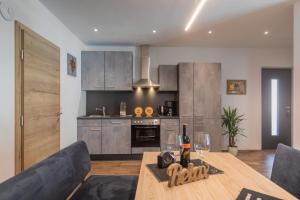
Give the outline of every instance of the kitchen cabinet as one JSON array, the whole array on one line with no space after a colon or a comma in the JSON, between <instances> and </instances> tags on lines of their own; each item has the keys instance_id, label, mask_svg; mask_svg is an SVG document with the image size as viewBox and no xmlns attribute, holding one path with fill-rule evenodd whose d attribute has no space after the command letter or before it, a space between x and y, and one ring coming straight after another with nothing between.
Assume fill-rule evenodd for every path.
<instances>
[{"instance_id":1,"label":"kitchen cabinet","mask_svg":"<svg viewBox=\"0 0 300 200\"><path fill-rule=\"evenodd\" d=\"M180 128L184 122L185 123L189 124L187 132L194 135L200 132L206 132L210 134L211 140L211 151L219 151L221 148L222 131L221 126L221 63L181 63L179 66L179 104Z\"/></svg>"},{"instance_id":2,"label":"kitchen cabinet","mask_svg":"<svg viewBox=\"0 0 300 200\"><path fill-rule=\"evenodd\" d=\"M178 70L179 72L179 110L180 116L185 117L192 117L193 115L193 96L194 90L193 92L194 78L194 64L192 63L181 63Z\"/></svg>"},{"instance_id":3,"label":"kitchen cabinet","mask_svg":"<svg viewBox=\"0 0 300 200\"><path fill-rule=\"evenodd\" d=\"M221 91L220 87L221 83L221 65L218 63L195 63L194 66L194 105L194 116L205 116L205 118L213 118L220 117L221 113Z\"/></svg>"},{"instance_id":4,"label":"kitchen cabinet","mask_svg":"<svg viewBox=\"0 0 300 200\"><path fill-rule=\"evenodd\" d=\"M101 120L78 120L77 134L78 140L82 140L86 142L88 150L90 154L101 154L101 139L102 139L101 135L102 133Z\"/></svg>"},{"instance_id":5,"label":"kitchen cabinet","mask_svg":"<svg viewBox=\"0 0 300 200\"><path fill-rule=\"evenodd\" d=\"M105 90L114 91L131 91L132 89L133 75L133 57L132 52L131 52L106 51L108 52L105 52Z\"/></svg>"},{"instance_id":6,"label":"kitchen cabinet","mask_svg":"<svg viewBox=\"0 0 300 200\"><path fill-rule=\"evenodd\" d=\"M179 128L179 119L161 119L160 132L160 141L161 151L166 150L168 145L172 145L172 146L176 147L178 138L179 133L180 135Z\"/></svg>"},{"instance_id":7,"label":"kitchen cabinet","mask_svg":"<svg viewBox=\"0 0 300 200\"><path fill-rule=\"evenodd\" d=\"M196 116L194 118L194 138L196 138L198 133L208 133L210 136L210 142L211 146L210 147L211 151L220 151L221 149L222 143L221 145L222 139L222 127L221 129L222 119L220 118L207 118Z\"/></svg>"},{"instance_id":8,"label":"kitchen cabinet","mask_svg":"<svg viewBox=\"0 0 300 200\"><path fill-rule=\"evenodd\" d=\"M129 119L103 119L102 122L102 154L130 154L131 152L131 120Z\"/></svg>"},{"instance_id":9,"label":"kitchen cabinet","mask_svg":"<svg viewBox=\"0 0 300 200\"><path fill-rule=\"evenodd\" d=\"M183 124L186 124L187 126L186 130L187 134L190 139L191 149L192 150L194 149L193 144L195 143L193 143L194 127L193 117L180 117L180 133L183 133Z\"/></svg>"},{"instance_id":10,"label":"kitchen cabinet","mask_svg":"<svg viewBox=\"0 0 300 200\"><path fill-rule=\"evenodd\" d=\"M82 78L82 90L103 90L105 89L104 74L105 60L104 56L104 52L98 51L83 51L81 55L82 56L81 60Z\"/></svg>"},{"instance_id":11,"label":"kitchen cabinet","mask_svg":"<svg viewBox=\"0 0 300 200\"><path fill-rule=\"evenodd\" d=\"M160 65L159 68L158 74L159 78L159 82L160 86L159 91L178 91L178 69L177 65Z\"/></svg>"}]
</instances>

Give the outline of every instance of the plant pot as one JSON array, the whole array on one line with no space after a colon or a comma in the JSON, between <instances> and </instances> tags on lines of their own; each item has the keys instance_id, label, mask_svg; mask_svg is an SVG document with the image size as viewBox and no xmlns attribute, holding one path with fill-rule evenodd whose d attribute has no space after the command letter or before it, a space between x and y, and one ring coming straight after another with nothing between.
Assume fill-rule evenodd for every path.
<instances>
[{"instance_id":1,"label":"plant pot","mask_svg":"<svg viewBox=\"0 0 300 200\"><path fill-rule=\"evenodd\" d=\"M237 156L238 152L238 147L237 146L235 147L230 147L229 145L228 150L228 152L235 156Z\"/></svg>"}]
</instances>

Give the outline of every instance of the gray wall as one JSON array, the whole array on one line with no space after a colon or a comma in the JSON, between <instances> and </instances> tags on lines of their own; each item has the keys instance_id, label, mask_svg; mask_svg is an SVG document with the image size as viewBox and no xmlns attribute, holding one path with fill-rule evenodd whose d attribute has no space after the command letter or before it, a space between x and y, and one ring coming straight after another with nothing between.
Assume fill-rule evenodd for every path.
<instances>
[{"instance_id":1,"label":"gray wall","mask_svg":"<svg viewBox=\"0 0 300 200\"><path fill-rule=\"evenodd\" d=\"M142 89L144 90L129 92L121 92L113 91L115 92L103 91L86 91L86 115L96 114L95 108L103 105L106 106L108 115L119 115L120 103L121 101L125 101L127 105L127 114L133 114L133 111L136 106L140 106L144 108L147 106L152 106L154 110L154 114L157 115L157 109L158 105L164 105L164 102L168 100L177 100L177 92L158 92L154 90Z\"/></svg>"}]
</instances>

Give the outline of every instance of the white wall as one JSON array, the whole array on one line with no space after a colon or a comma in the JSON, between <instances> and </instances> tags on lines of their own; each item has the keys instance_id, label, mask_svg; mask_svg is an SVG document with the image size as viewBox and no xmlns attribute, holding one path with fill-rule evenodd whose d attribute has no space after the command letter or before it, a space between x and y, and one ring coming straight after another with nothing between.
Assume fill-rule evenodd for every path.
<instances>
[{"instance_id":1,"label":"white wall","mask_svg":"<svg viewBox=\"0 0 300 200\"><path fill-rule=\"evenodd\" d=\"M243 124L247 138L241 137L238 138L238 145L240 149L261 149L261 67L270 67L274 68L279 67L292 67L293 63L293 56L292 49L264 49L214 48L184 48L152 47L150 50L152 79L157 81L157 66L163 64L176 64L179 62L222 62L222 106L226 106L228 105L237 107L240 113L245 115L247 119ZM226 95L226 79L243 79L247 80L247 95L240 96L236 95Z\"/></svg>"},{"instance_id":2,"label":"white wall","mask_svg":"<svg viewBox=\"0 0 300 200\"><path fill-rule=\"evenodd\" d=\"M293 85L293 136L293 146L299 149L300 149L300 125L299 121L300 117L300 92L299 88L300 84L300 1L299 1L295 4L294 9L294 56Z\"/></svg>"},{"instance_id":3,"label":"white wall","mask_svg":"<svg viewBox=\"0 0 300 200\"><path fill-rule=\"evenodd\" d=\"M81 95L81 70L80 66L81 60L81 50L85 48L84 44L72 33L52 14L37 0L10 0L9 3L15 12L15 19L27 26L60 47L61 55L61 110L63 113L61 120L61 147L64 147L75 141L77 136L76 121L77 116L85 112L85 102L84 93ZM14 121L15 117L14 113L15 87L15 75L14 52L14 22L6 22L0 17L0 86L1 96L0 105L1 109L0 114L0 162L0 182L14 175L14 150L15 146L14 127ZM77 64L78 66L76 78L67 75L67 52L77 57Z\"/></svg>"}]
</instances>

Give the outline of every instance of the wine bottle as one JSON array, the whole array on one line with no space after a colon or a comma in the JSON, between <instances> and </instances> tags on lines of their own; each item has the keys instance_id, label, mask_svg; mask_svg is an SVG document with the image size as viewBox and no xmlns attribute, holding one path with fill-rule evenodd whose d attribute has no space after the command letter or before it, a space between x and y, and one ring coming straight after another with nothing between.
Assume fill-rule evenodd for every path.
<instances>
[{"instance_id":1,"label":"wine bottle","mask_svg":"<svg viewBox=\"0 0 300 200\"><path fill-rule=\"evenodd\" d=\"M188 165L190 162L190 140L188 136L187 137L186 128L187 124L183 124L183 129L182 140L180 156L180 164L184 167L188 167Z\"/></svg>"}]
</instances>

